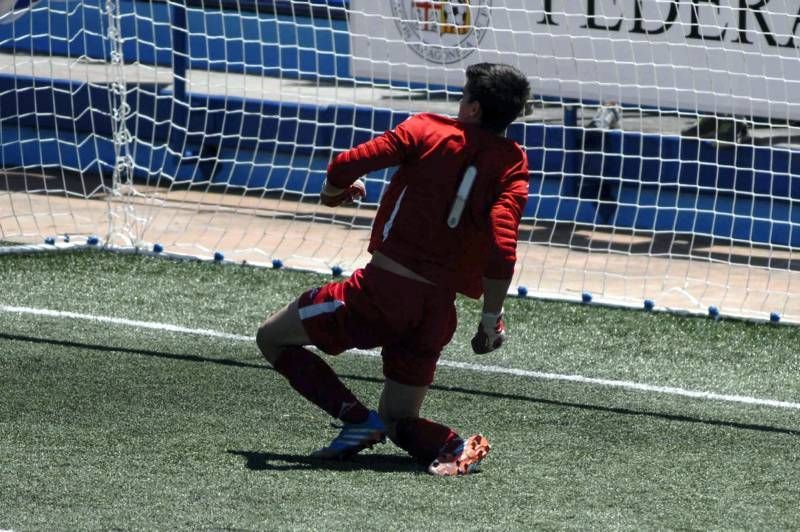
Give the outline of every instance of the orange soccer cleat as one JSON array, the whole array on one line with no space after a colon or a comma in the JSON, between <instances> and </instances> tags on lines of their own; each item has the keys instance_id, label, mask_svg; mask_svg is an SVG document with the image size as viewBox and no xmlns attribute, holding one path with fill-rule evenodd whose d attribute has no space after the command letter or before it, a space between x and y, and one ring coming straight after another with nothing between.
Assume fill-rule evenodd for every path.
<instances>
[{"instance_id":1,"label":"orange soccer cleat","mask_svg":"<svg viewBox=\"0 0 800 532\"><path fill-rule=\"evenodd\" d=\"M482 434L477 434L470 437L466 441L461 441L454 446L449 446L441 451L438 458L434 460L428 468L429 473L436 476L456 476L468 474L476 471L480 463L486 456L489 452L491 448L487 439Z\"/></svg>"}]
</instances>

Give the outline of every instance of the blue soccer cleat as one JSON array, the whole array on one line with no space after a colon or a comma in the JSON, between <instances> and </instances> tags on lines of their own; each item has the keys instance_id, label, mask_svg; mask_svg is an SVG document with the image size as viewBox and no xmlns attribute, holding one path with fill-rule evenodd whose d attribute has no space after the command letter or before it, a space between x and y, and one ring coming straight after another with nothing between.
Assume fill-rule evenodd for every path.
<instances>
[{"instance_id":1,"label":"blue soccer cleat","mask_svg":"<svg viewBox=\"0 0 800 532\"><path fill-rule=\"evenodd\" d=\"M312 453L312 457L324 459L337 459L342 460L352 456L364 449L371 447L375 444L385 442L386 436L386 428L378 413L372 409L369 413L367 420L362 423L356 424L345 423L337 437L327 446Z\"/></svg>"}]
</instances>

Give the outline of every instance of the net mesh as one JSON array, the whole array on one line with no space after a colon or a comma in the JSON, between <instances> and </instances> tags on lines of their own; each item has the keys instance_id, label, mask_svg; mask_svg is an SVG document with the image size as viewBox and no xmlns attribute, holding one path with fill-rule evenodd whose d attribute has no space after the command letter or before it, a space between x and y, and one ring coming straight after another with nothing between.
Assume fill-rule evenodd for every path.
<instances>
[{"instance_id":1,"label":"net mesh","mask_svg":"<svg viewBox=\"0 0 800 532\"><path fill-rule=\"evenodd\" d=\"M796 154L800 60L797 49L798 14L790 2L741 3L616 2L591 0L578 7L550 0L372 1L363 0L226 2L57 1L3 2L0 6L0 232L7 251L91 242L118 249L135 249L327 271L336 266L347 272L365 264L369 226L392 169L366 175L367 197L357 206L330 210L316 202L327 164L334 154L371 138L419 111L455 115L465 65L481 61L510 62L528 74L535 92L529 109L507 132L528 150L532 191L521 229L514 289L524 294L705 313L711 305L726 314L767 320L772 312L785 321L800 321L796 249L800 239L796 201L800 160Z\"/></svg>"}]
</instances>

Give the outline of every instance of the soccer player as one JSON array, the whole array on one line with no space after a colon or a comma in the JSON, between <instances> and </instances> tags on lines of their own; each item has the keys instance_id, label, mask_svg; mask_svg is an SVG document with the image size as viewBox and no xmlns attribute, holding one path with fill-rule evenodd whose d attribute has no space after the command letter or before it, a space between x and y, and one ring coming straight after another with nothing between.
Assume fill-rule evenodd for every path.
<instances>
[{"instance_id":1,"label":"soccer player","mask_svg":"<svg viewBox=\"0 0 800 532\"><path fill-rule=\"evenodd\" d=\"M463 439L448 426L418 417L442 349L451 339L456 328L455 293L483 299L483 312L471 345L477 354L487 353L501 346L504 338L503 302L513 275L519 224L528 196L528 167L525 153L517 143L503 136L506 128L523 111L531 88L524 74L510 65L482 63L469 66L456 120L428 113L416 115L381 135L338 155L330 164L320 197L322 204L333 207L362 198L366 191L359 177L377 169L398 166L382 198L373 224L369 246L371 261L347 279L310 290L266 320L257 332L257 343L264 356L298 393L343 423L341 433L328 445L313 454L322 458L343 459L388 438L412 456L427 465L429 473L448 477L472 472L491 449L486 438L479 434ZM381 348L385 380L378 411L368 409L342 382L322 358L301 346L312 344L331 356L352 348Z\"/></svg>"}]
</instances>

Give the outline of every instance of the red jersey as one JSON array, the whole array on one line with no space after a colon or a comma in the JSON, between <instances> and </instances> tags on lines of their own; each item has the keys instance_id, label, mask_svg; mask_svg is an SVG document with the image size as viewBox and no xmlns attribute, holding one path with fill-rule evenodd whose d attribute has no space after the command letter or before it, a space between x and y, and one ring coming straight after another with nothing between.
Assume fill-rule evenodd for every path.
<instances>
[{"instance_id":1,"label":"red jersey","mask_svg":"<svg viewBox=\"0 0 800 532\"><path fill-rule=\"evenodd\" d=\"M426 113L413 116L390 131L338 155L329 165L327 178L334 187L345 188L368 172L392 166L399 166L383 195L373 226L368 251L378 251L432 282L474 298L480 297L483 290L481 278L508 279L512 277L515 263L519 223L528 197L528 168L525 153L516 142L488 131L475 124L467 124L447 117ZM470 166L477 168L477 174L459 223L454 228L448 227L447 220L465 171Z\"/></svg>"}]
</instances>

